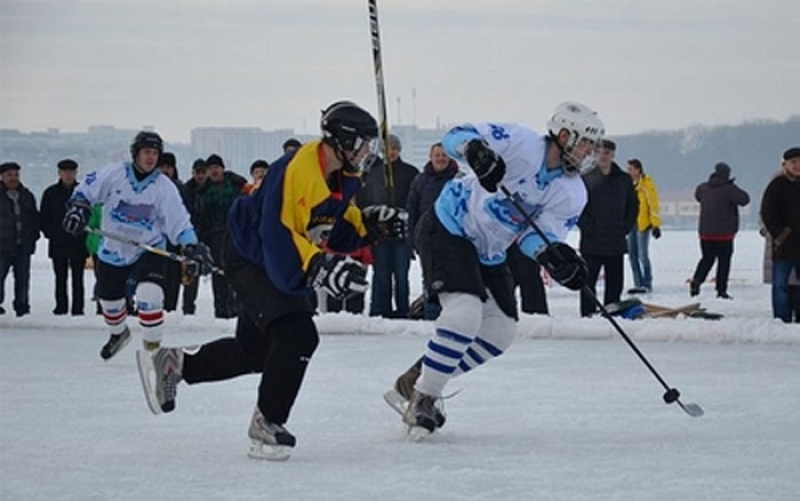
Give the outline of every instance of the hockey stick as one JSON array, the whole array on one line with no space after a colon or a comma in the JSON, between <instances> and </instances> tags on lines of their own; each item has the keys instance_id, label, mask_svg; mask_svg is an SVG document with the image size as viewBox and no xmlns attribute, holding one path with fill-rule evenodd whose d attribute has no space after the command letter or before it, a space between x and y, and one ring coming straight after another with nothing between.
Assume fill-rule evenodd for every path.
<instances>
[{"instance_id":1,"label":"hockey stick","mask_svg":"<svg viewBox=\"0 0 800 501\"><path fill-rule=\"evenodd\" d=\"M137 247L151 253L162 256L177 262L191 264L197 264L197 262L185 256L151 245L142 243L129 238L100 229L87 229L88 232L126 244ZM223 269L216 266L212 266L212 273L220 275L224 275Z\"/></svg>"},{"instance_id":2,"label":"hockey stick","mask_svg":"<svg viewBox=\"0 0 800 501\"><path fill-rule=\"evenodd\" d=\"M588 285L584 285L581 291L591 298L602 314L612 325L617 332L645 365L666 391L663 397L666 404L676 403L689 415L693 417L698 417L704 414L703 410L697 403L682 403L680 399L680 393L677 388L671 388L635 344L611 315L592 290ZM536 233L543 241L546 245L550 245L551 241L525 210L504 185L500 184L499 187L502 192L512 204L523 216L526 222Z\"/></svg>"},{"instance_id":3,"label":"hockey stick","mask_svg":"<svg viewBox=\"0 0 800 501\"><path fill-rule=\"evenodd\" d=\"M386 104L380 37L377 6L377 0L368 0L368 6L370 23L375 79L377 93L380 133L381 140L383 144L385 183L389 190L390 200L390 205L395 206L394 179L390 163L389 150L389 133Z\"/></svg>"}]
</instances>

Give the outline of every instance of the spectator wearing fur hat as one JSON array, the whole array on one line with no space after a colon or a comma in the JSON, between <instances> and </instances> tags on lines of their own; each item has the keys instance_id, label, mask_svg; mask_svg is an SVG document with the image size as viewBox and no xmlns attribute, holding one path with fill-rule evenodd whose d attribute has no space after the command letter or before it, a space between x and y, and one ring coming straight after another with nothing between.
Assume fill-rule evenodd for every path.
<instances>
[{"instance_id":1,"label":"spectator wearing fur hat","mask_svg":"<svg viewBox=\"0 0 800 501\"><path fill-rule=\"evenodd\" d=\"M35 251L35 244L39 237L40 229L39 213L37 209L35 197L20 181L21 166L15 162L0 163L0 314L6 313L2 306L4 299L5 281L10 269L14 268L14 296L13 307L18 318L30 313L29 291L31 256Z\"/></svg>"},{"instance_id":2,"label":"spectator wearing fur hat","mask_svg":"<svg viewBox=\"0 0 800 501\"><path fill-rule=\"evenodd\" d=\"M42 196L40 216L42 232L49 242L48 253L55 275L55 315L64 315L71 311L71 315L83 315L85 298L84 285L84 269L88 251L85 244L86 232L74 235L67 233L62 224L66 211L67 203L79 183L76 179L79 164L71 159L63 159L57 165L59 181L46 189ZM70 307L67 289L68 275L71 275L72 303Z\"/></svg>"},{"instance_id":3,"label":"spectator wearing fur hat","mask_svg":"<svg viewBox=\"0 0 800 501\"><path fill-rule=\"evenodd\" d=\"M230 208L237 197L244 192L247 180L238 174L225 170L225 165L222 158L217 154L212 154L206 160L206 164L209 174L207 182L199 189L198 210L198 222L199 238L211 248L212 255L216 262L222 262L223 239L226 232L228 215ZM214 274L212 278L212 285L214 300L215 318L233 318L237 316L238 307L235 294L224 275Z\"/></svg>"},{"instance_id":4,"label":"spectator wearing fur hat","mask_svg":"<svg viewBox=\"0 0 800 501\"><path fill-rule=\"evenodd\" d=\"M727 290L731 260L734 248L733 242L739 227L739 208L747 205L750 201L749 195L735 184L735 179L731 178L731 167L722 161L715 165L714 170L707 181L698 185L695 191L695 199L700 203L700 213L698 227L701 251L701 258L697 264L690 286L690 297L700 294L700 286L705 280L712 266L717 262L716 283L717 298L732 299Z\"/></svg>"},{"instance_id":5,"label":"spectator wearing fur hat","mask_svg":"<svg viewBox=\"0 0 800 501\"><path fill-rule=\"evenodd\" d=\"M789 278L792 272L800 273L800 147L793 147L784 151L781 174L772 179L765 190L761 202L760 215L765 228L772 241L772 305L774 317L788 323L792 317L789 289Z\"/></svg>"}]
</instances>

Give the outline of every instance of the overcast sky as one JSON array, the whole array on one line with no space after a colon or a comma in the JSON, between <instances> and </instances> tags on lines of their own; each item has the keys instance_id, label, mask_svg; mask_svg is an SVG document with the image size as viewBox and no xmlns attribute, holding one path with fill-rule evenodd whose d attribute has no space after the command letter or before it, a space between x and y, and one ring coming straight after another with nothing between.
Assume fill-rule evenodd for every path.
<instances>
[{"instance_id":1,"label":"overcast sky","mask_svg":"<svg viewBox=\"0 0 800 501\"><path fill-rule=\"evenodd\" d=\"M378 0L390 124L414 122L421 127L488 119L519 121L540 129L558 101L581 100L599 111L611 136L654 129L674 129L696 124L737 124L749 119L785 119L800 112L800 0L667 0ZM335 100L347 97L376 113L377 104L366 0L0 0L0 128L17 128L26 132L53 127L66 131L84 131L89 125L114 125L121 128L155 127L169 141L188 142L190 128L201 126L252 126L265 129L294 128L297 132L316 133L320 108Z\"/></svg>"}]
</instances>

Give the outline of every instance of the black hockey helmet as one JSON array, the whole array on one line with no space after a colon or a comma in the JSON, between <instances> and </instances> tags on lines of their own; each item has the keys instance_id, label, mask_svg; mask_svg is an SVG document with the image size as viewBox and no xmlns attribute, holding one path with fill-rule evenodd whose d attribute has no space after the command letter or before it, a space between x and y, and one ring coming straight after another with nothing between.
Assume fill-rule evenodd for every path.
<instances>
[{"instance_id":1,"label":"black hockey helmet","mask_svg":"<svg viewBox=\"0 0 800 501\"><path fill-rule=\"evenodd\" d=\"M350 101L339 101L332 104L322 112L320 124L323 136L323 141L330 144L338 153L358 151L364 143L374 140L378 135L378 124L371 114Z\"/></svg>"},{"instance_id":2,"label":"black hockey helmet","mask_svg":"<svg viewBox=\"0 0 800 501\"><path fill-rule=\"evenodd\" d=\"M140 150L144 148L152 148L157 149L160 155L163 151L163 140L157 133L150 131L140 131L135 137L130 147L130 150L134 163Z\"/></svg>"}]
</instances>

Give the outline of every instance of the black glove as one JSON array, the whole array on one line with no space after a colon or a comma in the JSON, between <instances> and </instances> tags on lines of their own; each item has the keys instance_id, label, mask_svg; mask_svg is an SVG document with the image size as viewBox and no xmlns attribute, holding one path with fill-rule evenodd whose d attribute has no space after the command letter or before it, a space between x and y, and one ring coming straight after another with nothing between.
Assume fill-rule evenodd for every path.
<instances>
[{"instance_id":1,"label":"black glove","mask_svg":"<svg viewBox=\"0 0 800 501\"><path fill-rule=\"evenodd\" d=\"M366 207L362 211L362 217L365 225L369 233L369 238L374 241L385 239L406 239L409 233L408 218L408 214L405 210L385 205L374 205Z\"/></svg>"},{"instance_id":2,"label":"black glove","mask_svg":"<svg viewBox=\"0 0 800 501\"><path fill-rule=\"evenodd\" d=\"M190 260L186 268L186 273L191 276L195 277L199 275L205 276L214 272L214 260L211 254L210 248L206 244L199 242L200 243L184 246L183 255Z\"/></svg>"},{"instance_id":3,"label":"black glove","mask_svg":"<svg viewBox=\"0 0 800 501\"><path fill-rule=\"evenodd\" d=\"M653 227L652 230L652 234L654 239L659 239L661 236L661 231L659 227Z\"/></svg>"},{"instance_id":4,"label":"black glove","mask_svg":"<svg viewBox=\"0 0 800 501\"><path fill-rule=\"evenodd\" d=\"M468 163L477 176L481 185L489 192L495 192L506 171L506 165L502 158L495 153L483 140L473 139L467 144L465 156Z\"/></svg>"},{"instance_id":5,"label":"black glove","mask_svg":"<svg viewBox=\"0 0 800 501\"><path fill-rule=\"evenodd\" d=\"M77 236L85 232L91 213L91 208L86 201L78 200L73 202L69 202L62 224L65 231L73 236Z\"/></svg>"},{"instance_id":6,"label":"black glove","mask_svg":"<svg viewBox=\"0 0 800 501\"><path fill-rule=\"evenodd\" d=\"M562 242L555 242L548 245L538 252L535 257L538 263L545 268L553 279L560 284L565 287L572 290L579 290L585 285L588 272L586 263L582 257L578 255L572 247Z\"/></svg>"},{"instance_id":7,"label":"black glove","mask_svg":"<svg viewBox=\"0 0 800 501\"><path fill-rule=\"evenodd\" d=\"M330 254L322 252L314 256L311 260L307 276L307 285L315 289L322 288L336 299L342 300L356 293L364 293L368 287L366 278L367 270L362 264L347 256Z\"/></svg>"}]
</instances>

